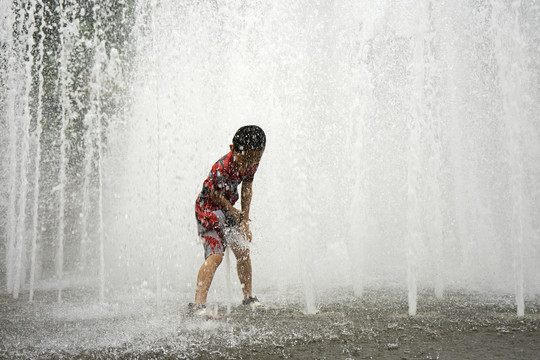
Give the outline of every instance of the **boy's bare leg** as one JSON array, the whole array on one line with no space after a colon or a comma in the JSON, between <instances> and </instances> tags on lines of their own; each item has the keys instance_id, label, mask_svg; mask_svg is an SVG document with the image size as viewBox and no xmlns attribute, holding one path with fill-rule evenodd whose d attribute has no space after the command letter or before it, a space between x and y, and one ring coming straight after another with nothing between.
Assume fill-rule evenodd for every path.
<instances>
[{"instance_id":1,"label":"boy's bare leg","mask_svg":"<svg viewBox=\"0 0 540 360\"><path fill-rule=\"evenodd\" d=\"M237 271L238 275L242 288L244 300L251 296L252 296L252 269L249 249L243 249L237 246L231 246L231 250L232 250L237 260Z\"/></svg>"},{"instance_id":2,"label":"boy's bare leg","mask_svg":"<svg viewBox=\"0 0 540 360\"><path fill-rule=\"evenodd\" d=\"M206 303L206 298L215 273L218 267L221 263L223 258L223 254L213 254L206 259L200 268L197 278L197 286L195 296L195 304L199 303L204 304Z\"/></svg>"}]
</instances>

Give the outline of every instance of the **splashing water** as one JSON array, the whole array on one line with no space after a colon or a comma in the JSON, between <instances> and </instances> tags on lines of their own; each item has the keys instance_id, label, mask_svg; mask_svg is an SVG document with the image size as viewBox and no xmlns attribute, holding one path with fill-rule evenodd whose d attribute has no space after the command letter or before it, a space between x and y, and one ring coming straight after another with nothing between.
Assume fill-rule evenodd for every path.
<instances>
[{"instance_id":1,"label":"splashing water","mask_svg":"<svg viewBox=\"0 0 540 360\"><path fill-rule=\"evenodd\" d=\"M211 165L226 152L237 127L253 122L267 132L267 147L255 180L252 207L254 286L263 300L265 291L283 299L297 292L305 294L305 313L317 312L317 298L331 289L352 289L359 296L366 287L399 287L409 294L409 315L417 314L417 288L432 288L440 298L448 288L515 293L518 316L524 315L526 294L539 294L540 220L540 123L538 33L539 8L532 2L480 1L435 2L275 1L270 3L235 1L193 2L143 1L70 3L54 8L40 2L2 2L0 37L1 129L0 213L5 220L0 226L6 289L15 297L27 289L34 299L34 287L54 287L61 301L63 288L88 285L102 302L110 291L149 286L159 305L164 290L191 293L202 255L193 214L194 200ZM227 298L222 270L214 280L214 300ZM240 296L238 281L232 281L236 296Z\"/></svg>"}]
</instances>

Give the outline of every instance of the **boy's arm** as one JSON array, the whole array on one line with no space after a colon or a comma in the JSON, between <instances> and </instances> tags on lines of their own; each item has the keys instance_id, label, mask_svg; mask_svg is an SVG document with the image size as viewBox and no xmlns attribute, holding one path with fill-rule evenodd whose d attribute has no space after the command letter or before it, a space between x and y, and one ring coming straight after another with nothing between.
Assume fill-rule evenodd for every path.
<instances>
[{"instance_id":1,"label":"boy's arm","mask_svg":"<svg viewBox=\"0 0 540 360\"><path fill-rule=\"evenodd\" d=\"M232 214L237 214L241 216L240 222L245 222L249 221L249 216L250 206L252 195L252 183L248 182L242 183L241 198L241 213L233 206L226 200L221 191L212 189L210 194L210 198L213 203L223 208L227 211Z\"/></svg>"},{"instance_id":2,"label":"boy's arm","mask_svg":"<svg viewBox=\"0 0 540 360\"><path fill-rule=\"evenodd\" d=\"M241 226L245 234L248 241L251 242L252 240L252 234L249 228L249 214L252 195L252 182L243 182L242 185L241 195L241 199L242 217Z\"/></svg>"},{"instance_id":3,"label":"boy's arm","mask_svg":"<svg viewBox=\"0 0 540 360\"><path fill-rule=\"evenodd\" d=\"M250 182L243 182L242 184L241 195L241 207L243 215L243 221L245 222L249 221L249 214L252 195L252 183Z\"/></svg>"},{"instance_id":4,"label":"boy's arm","mask_svg":"<svg viewBox=\"0 0 540 360\"><path fill-rule=\"evenodd\" d=\"M232 206L232 204L222 195L222 191L212 189L210 193L210 198L213 203L225 209L230 215L234 217L236 222L239 223L242 221L242 215L240 211Z\"/></svg>"}]
</instances>

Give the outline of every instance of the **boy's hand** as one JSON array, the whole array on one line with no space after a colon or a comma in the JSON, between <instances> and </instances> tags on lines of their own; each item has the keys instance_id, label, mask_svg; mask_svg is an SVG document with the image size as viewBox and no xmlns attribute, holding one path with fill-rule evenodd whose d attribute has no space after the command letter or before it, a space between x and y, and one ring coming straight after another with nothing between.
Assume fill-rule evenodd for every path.
<instances>
[{"instance_id":1,"label":"boy's hand","mask_svg":"<svg viewBox=\"0 0 540 360\"><path fill-rule=\"evenodd\" d=\"M228 212L232 217L234 220L236 224L241 224L243 221L243 213L239 210L231 206Z\"/></svg>"},{"instance_id":2,"label":"boy's hand","mask_svg":"<svg viewBox=\"0 0 540 360\"><path fill-rule=\"evenodd\" d=\"M212 189L210 195L211 200L216 204L221 206L226 209L228 213L234 220L236 224L239 224L242 231L246 237L246 238L250 243L252 240L252 234L249 227L249 219L246 212L237 209L228 202L222 194L222 191Z\"/></svg>"}]
</instances>

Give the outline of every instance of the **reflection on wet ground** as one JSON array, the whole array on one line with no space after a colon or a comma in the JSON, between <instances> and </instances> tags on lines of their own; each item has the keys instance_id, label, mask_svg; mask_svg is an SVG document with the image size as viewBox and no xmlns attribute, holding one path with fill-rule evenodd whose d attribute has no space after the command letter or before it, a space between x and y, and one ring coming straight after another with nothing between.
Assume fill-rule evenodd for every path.
<instances>
[{"instance_id":1,"label":"reflection on wet ground","mask_svg":"<svg viewBox=\"0 0 540 360\"><path fill-rule=\"evenodd\" d=\"M371 359L468 359L489 358L536 359L540 357L540 298L527 299L525 317L516 317L513 296L507 295L448 292L443 299L438 299L426 292L419 295L418 316L408 316L407 293L393 289L382 290L378 289L367 290L362 298L356 298L346 291L336 289L334 294L319 295L318 313L311 315L302 313L302 299L276 300L280 297L262 293L260 298L266 300L266 309L254 312L238 305L220 321L204 321L187 318L182 315L189 298L177 295L164 298L162 306L157 308L153 296L147 295L123 293L104 305L86 301L84 292L76 291L66 295L64 303L58 304L54 293L37 294L38 301L31 303L23 299L15 300L6 294L0 295L0 357L11 358L141 358L220 359ZM225 314L226 304L209 304Z\"/></svg>"}]
</instances>

